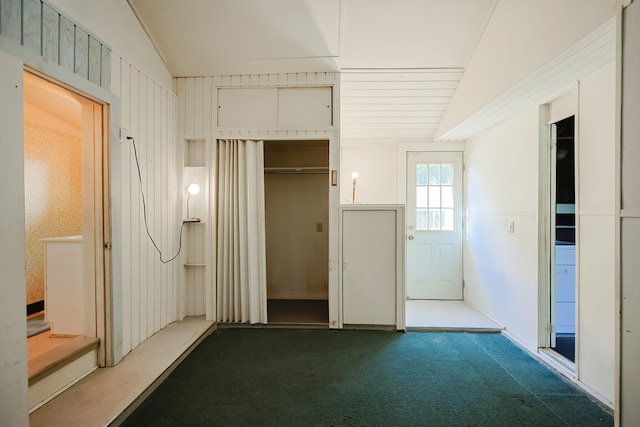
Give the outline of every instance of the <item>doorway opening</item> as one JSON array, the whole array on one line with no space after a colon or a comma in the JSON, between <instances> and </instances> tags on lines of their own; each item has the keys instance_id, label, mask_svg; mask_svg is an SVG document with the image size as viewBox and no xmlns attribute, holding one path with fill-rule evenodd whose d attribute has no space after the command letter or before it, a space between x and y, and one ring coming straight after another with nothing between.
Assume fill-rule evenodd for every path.
<instances>
[{"instance_id":1,"label":"doorway opening","mask_svg":"<svg viewBox=\"0 0 640 427\"><path fill-rule=\"evenodd\" d=\"M298 324L328 326L329 320L328 306L329 256L329 141L264 141L265 200L265 221L268 324Z\"/></svg>"},{"instance_id":2,"label":"doorway opening","mask_svg":"<svg viewBox=\"0 0 640 427\"><path fill-rule=\"evenodd\" d=\"M95 354L95 367L99 358L97 337L105 335L97 307L102 307L105 282L103 256L105 225L108 221L108 214L103 210L105 189L103 179L106 159L103 133L104 109L102 105L25 70L23 77L24 88L25 234L27 282L28 357L30 376L30 386L55 371L55 366L70 363L69 353ZM42 365L50 366L49 370L40 372ZM38 373L37 379L32 378L32 372Z\"/></svg>"},{"instance_id":3,"label":"doorway opening","mask_svg":"<svg viewBox=\"0 0 640 427\"><path fill-rule=\"evenodd\" d=\"M575 364L576 316L576 217L575 128L575 115L551 124L551 133L552 137L550 170L551 176L550 230L551 254L550 294L549 347L557 353Z\"/></svg>"}]
</instances>

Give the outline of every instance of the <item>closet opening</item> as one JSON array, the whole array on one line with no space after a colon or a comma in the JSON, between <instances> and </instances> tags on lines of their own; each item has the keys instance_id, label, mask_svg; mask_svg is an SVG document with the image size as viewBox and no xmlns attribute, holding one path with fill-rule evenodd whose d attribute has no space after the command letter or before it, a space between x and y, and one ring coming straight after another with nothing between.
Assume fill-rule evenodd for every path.
<instances>
[{"instance_id":1,"label":"closet opening","mask_svg":"<svg viewBox=\"0 0 640 427\"><path fill-rule=\"evenodd\" d=\"M329 210L329 141L264 141L266 259L268 324L296 324L328 326L329 320L328 308L329 238L328 228Z\"/></svg>"}]
</instances>

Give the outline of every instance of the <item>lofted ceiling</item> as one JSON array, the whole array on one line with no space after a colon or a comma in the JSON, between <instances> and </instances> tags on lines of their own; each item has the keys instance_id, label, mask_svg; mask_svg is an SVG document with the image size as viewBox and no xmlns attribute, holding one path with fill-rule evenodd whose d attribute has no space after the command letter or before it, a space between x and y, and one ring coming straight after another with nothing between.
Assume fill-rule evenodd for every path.
<instances>
[{"instance_id":1,"label":"lofted ceiling","mask_svg":"<svg viewBox=\"0 0 640 427\"><path fill-rule=\"evenodd\" d=\"M469 60L492 16L498 0L127 0L173 76L178 77L241 74L304 72L342 72L341 107L341 139L343 143L378 140L431 141Z\"/></svg>"},{"instance_id":2,"label":"lofted ceiling","mask_svg":"<svg viewBox=\"0 0 640 427\"><path fill-rule=\"evenodd\" d=\"M174 77L212 75L320 71L337 71L347 69L366 69L463 68L467 63L494 9L496 0L127 0Z\"/></svg>"}]
</instances>

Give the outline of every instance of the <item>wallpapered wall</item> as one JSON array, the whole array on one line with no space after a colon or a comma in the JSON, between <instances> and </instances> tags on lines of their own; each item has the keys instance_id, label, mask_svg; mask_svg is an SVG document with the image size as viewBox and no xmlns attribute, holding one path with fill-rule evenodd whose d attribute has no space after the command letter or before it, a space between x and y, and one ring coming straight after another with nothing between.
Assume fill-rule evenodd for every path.
<instances>
[{"instance_id":1,"label":"wallpapered wall","mask_svg":"<svg viewBox=\"0 0 640 427\"><path fill-rule=\"evenodd\" d=\"M25 196L27 305L44 299L44 246L40 239L50 237L77 235L82 234L81 133L73 135L44 126L26 118L25 123Z\"/></svg>"}]
</instances>

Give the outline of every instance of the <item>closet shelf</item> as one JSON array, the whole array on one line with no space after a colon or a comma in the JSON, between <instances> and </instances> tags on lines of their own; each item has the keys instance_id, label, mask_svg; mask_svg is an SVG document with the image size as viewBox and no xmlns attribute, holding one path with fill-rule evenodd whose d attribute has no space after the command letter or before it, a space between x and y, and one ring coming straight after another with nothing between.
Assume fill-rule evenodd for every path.
<instances>
[{"instance_id":1,"label":"closet shelf","mask_svg":"<svg viewBox=\"0 0 640 427\"><path fill-rule=\"evenodd\" d=\"M187 267L206 267L206 264L202 263L185 263L184 266Z\"/></svg>"}]
</instances>

